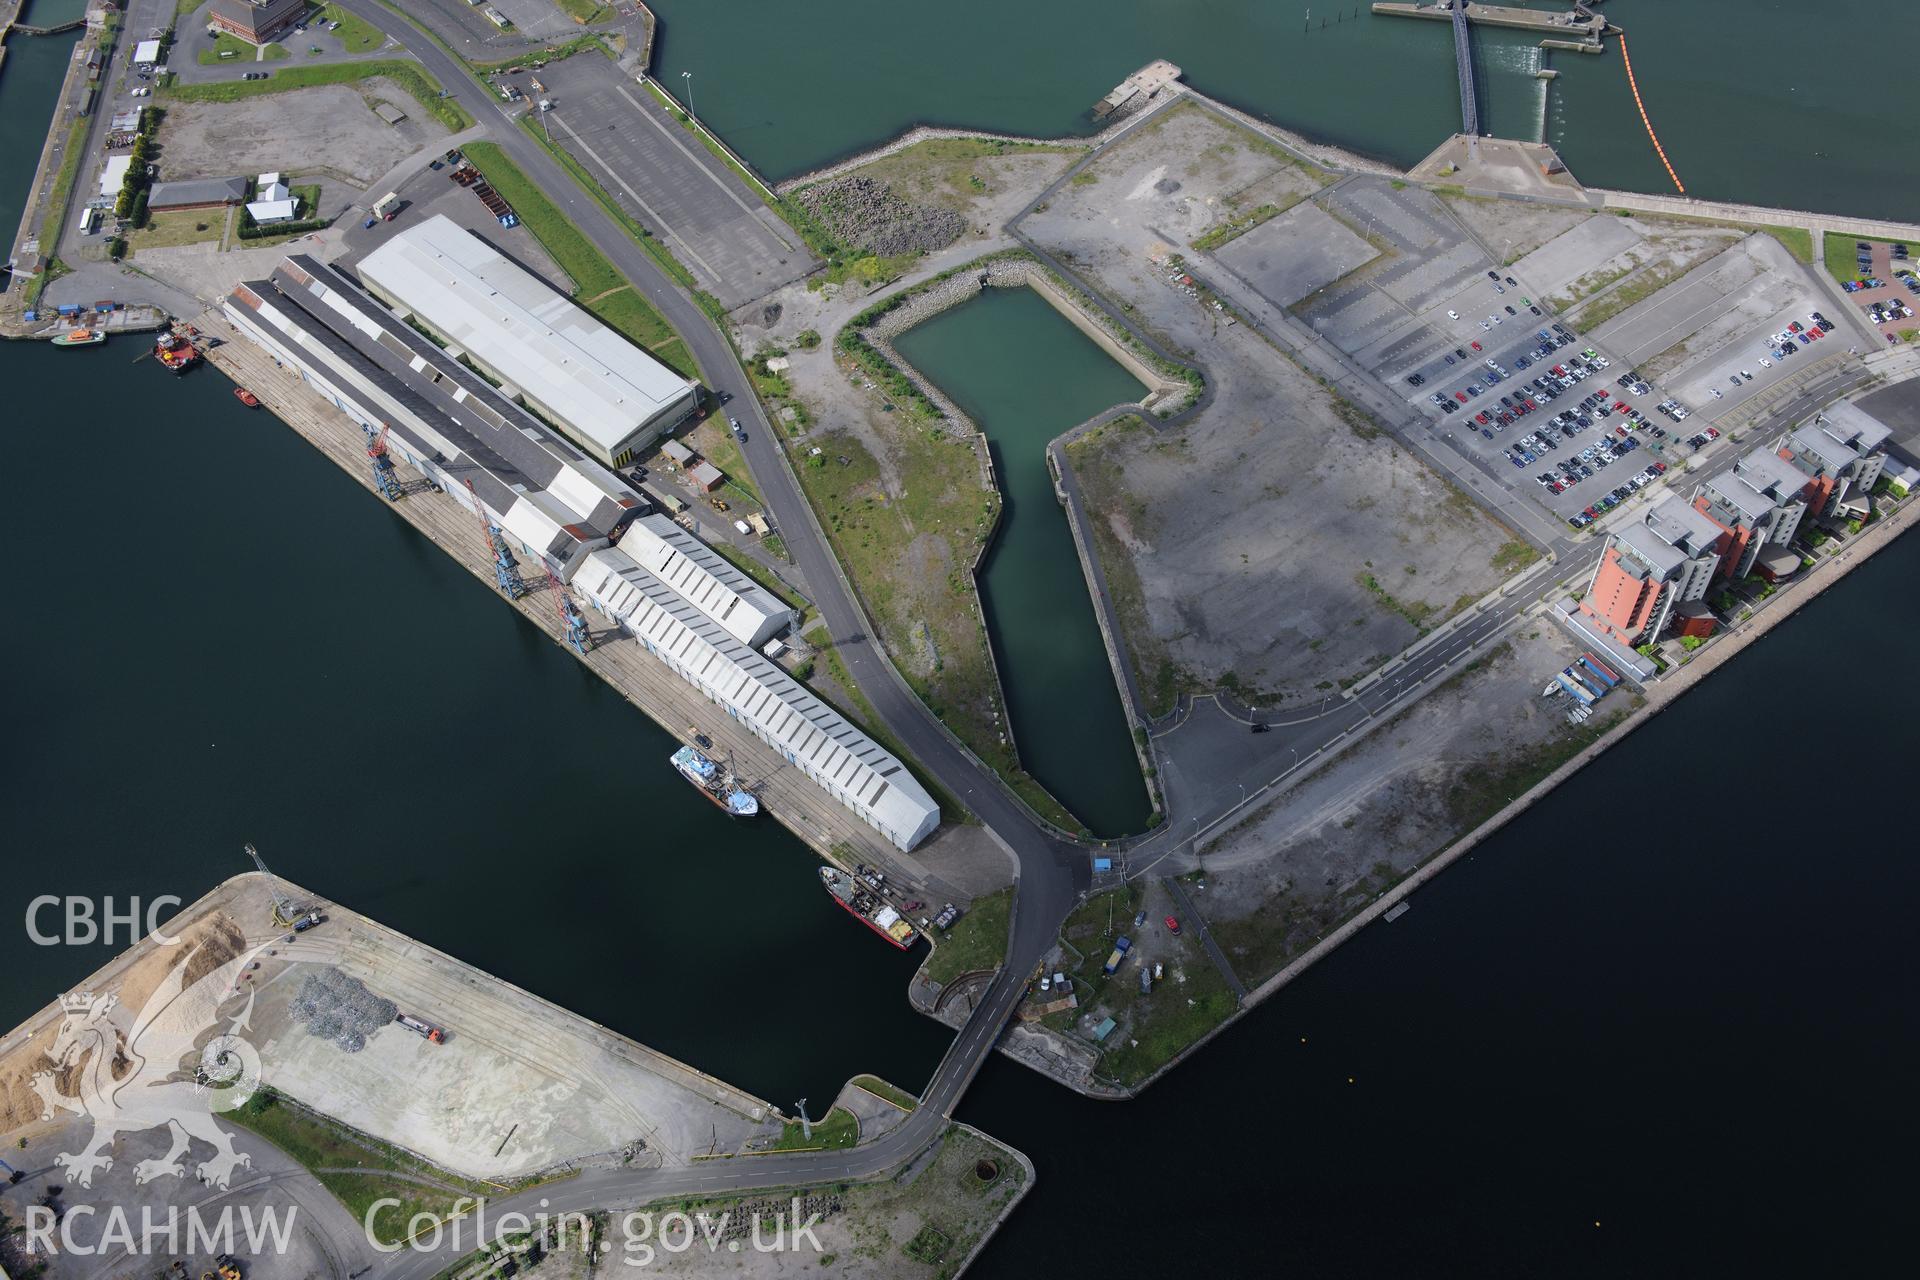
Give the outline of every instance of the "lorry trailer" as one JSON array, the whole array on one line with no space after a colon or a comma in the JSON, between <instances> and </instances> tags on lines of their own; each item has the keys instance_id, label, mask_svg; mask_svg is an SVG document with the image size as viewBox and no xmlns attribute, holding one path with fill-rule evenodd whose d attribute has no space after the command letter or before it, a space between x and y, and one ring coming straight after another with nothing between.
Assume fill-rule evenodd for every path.
<instances>
[{"instance_id":1,"label":"lorry trailer","mask_svg":"<svg viewBox=\"0 0 1920 1280\"><path fill-rule=\"evenodd\" d=\"M430 1042L437 1044L444 1043L445 1035L442 1030L424 1021L403 1013L396 1017L397 1023L419 1034Z\"/></svg>"}]
</instances>

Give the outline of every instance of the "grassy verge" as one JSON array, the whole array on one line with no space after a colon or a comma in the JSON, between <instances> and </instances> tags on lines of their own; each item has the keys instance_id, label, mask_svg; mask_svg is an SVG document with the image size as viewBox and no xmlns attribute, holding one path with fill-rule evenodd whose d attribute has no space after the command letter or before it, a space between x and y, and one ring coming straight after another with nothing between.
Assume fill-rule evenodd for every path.
<instances>
[{"instance_id":1,"label":"grassy verge","mask_svg":"<svg viewBox=\"0 0 1920 1280\"><path fill-rule=\"evenodd\" d=\"M802 609L807 605L786 585L751 557L725 542L716 540L706 543L725 559L791 608Z\"/></svg>"},{"instance_id":2,"label":"grassy verge","mask_svg":"<svg viewBox=\"0 0 1920 1280\"><path fill-rule=\"evenodd\" d=\"M601 320L684 375L691 362L673 329L569 220L555 204L510 161L496 143L476 142L464 147L464 154L513 208L524 225L574 284L574 301Z\"/></svg>"},{"instance_id":3,"label":"grassy verge","mask_svg":"<svg viewBox=\"0 0 1920 1280\"><path fill-rule=\"evenodd\" d=\"M386 1209L374 1220L375 1231L391 1243L407 1235L404 1224L417 1212L446 1216L459 1198L491 1190L453 1176L374 1139L346 1130L265 1089L227 1116L272 1143L315 1176L358 1220L364 1222L375 1201L389 1196L402 1202Z\"/></svg>"},{"instance_id":4,"label":"grassy verge","mask_svg":"<svg viewBox=\"0 0 1920 1280\"><path fill-rule=\"evenodd\" d=\"M66 141L62 162L57 172L41 224L39 239L44 251L51 250L56 244L66 225L79 168L84 157L87 127L90 121L84 117L74 121ZM43 271L34 286L34 299L36 303L47 285L55 278L50 266L48 270Z\"/></svg>"},{"instance_id":5,"label":"grassy verge","mask_svg":"<svg viewBox=\"0 0 1920 1280\"><path fill-rule=\"evenodd\" d=\"M544 147L586 193L598 203L660 267L668 277L688 291L698 305L725 331L725 308L713 295L701 289L693 275L662 240L630 214L626 212L564 146L547 140L544 131L529 113L519 117L522 128Z\"/></svg>"},{"instance_id":6,"label":"grassy verge","mask_svg":"<svg viewBox=\"0 0 1920 1280\"><path fill-rule=\"evenodd\" d=\"M518 66L529 66L559 61L589 49L596 50L611 59L615 56L603 38L596 34L583 34L558 46L530 50L512 57L493 61L468 63L475 70L483 74L492 74Z\"/></svg>"},{"instance_id":7,"label":"grassy verge","mask_svg":"<svg viewBox=\"0 0 1920 1280\"><path fill-rule=\"evenodd\" d=\"M858 1143L859 1130L857 1119L851 1112L837 1106L830 1110L827 1116L812 1122L810 1137L798 1120L786 1123L781 1135L769 1149L777 1151L828 1150L850 1148Z\"/></svg>"},{"instance_id":8,"label":"grassy verge","mask_svg":"<svg viewBox=\"0 0 1920 1280\"><path fill-rule=\"evenodd\" d=\"M665 109L715 158L721 162L795 231L815 254L830 261L838 255L840 248L826 229L795 201L769 195L767 186L715 141L704 129L697 127L688 112L649 78L646 86L651 95Z\"/></svg>"},{"instance_id":9,"label":"grassy verge","mask_svg":"<svg viewBox=\"0 0 1920 1280\"><path fill-rule=\"evenodd\" d=\"M396 60L369 61L298 66L275 71L268 79L259 81L237 81L187 85L176 84L161 90L168 97L184 101L229 102L323 85L351 83L377 77L389 78L410 93L433 118L455 132L474 125L472 117L452 98L442 96L442 87L414 63Z\"/></svg>"},{"instance_id":10,"label":"grassy verge","mask_svg":"<svg viewBox=\"0 0 1920 1280\"><path fill-rule=\"evenodd\" d=\"M351 53L369 52L380 47L385 41L385 34L362 19L348 12L337 4L329 4L324 6L317 20L323 24L340 23L339 29L330 32Z\"/></svg>"},{"instance_id":11,"label":"grassy verge","mask_svg":"<svg viewBox=\"0 0 1920 1280\"><path fill-rule=\"evenodd\" d=\"M1624 710L1592 717L1549 740L1505 758L1486 762L1483 767L1462 771L1447 792L1446 801L1457 839L1475 828L1515 798L1527 791L1612 729L1629 713Z\"/></svg>"},{"instance_id":12,"label":"grassy verge","mask_svg":"<svg viewBox=\"0 0 1920 1280\"><path fill-rule=\"evenodd\" d=\"M1174 711L1183 679L1167 648L1153 632L1145 603L1143 586L1133 552L1117 536L1106 514L1125 512L1137 537L1147 537L1145 504L1125 492L1124 474L1115 452L1141 441L1147 425L1139 417L1127 417L1098 427L1066 446L1069 461L1079 481L1095 551L1107 582L1109 598L1148 716L1156 718Z\"/></svg>"},{"instance_id":13,"label":"grassy verge","mask_svg":"<svg viewBox=\"0 0 1920 1280\"><path fill-rule=\"evenodd\" d=\"M967 442L948 435L914 405L896 400L896 412L887 416L884 438L817 428L795 452L795 473L847 576L853 581L901 674L928 705L984 761L1008 774L1018 767L1011 751L998 742L999 692L968 566L990 534L999 513L999 495L983 487L977 457ZM889 492L888 476L897 477L898 497Z\"/></svg>"},{"instance_id":14,"label":"grassy verge","mask_svg":"<svg viewBox=\"0 0 1920 1280\"><path fill-rule=\"evenodd\" d=\"M918 1101L912 1094L873 1075L864 1074L854 1077L851 1083L892 1103L903 1110L910 1111L917 1109Z\"/></svg>"},{"instance_id":15,"label":"grassy verge","mask_svg":"<svg viewBox=\"0 0 1920 1280\"><path fill-rule=\"evenodd\" d=\"M943 823L977 824L978 820L943 786L912 757L884 725L859 685L853 680L824 625L807 633L804 638L814 650L829 676L853 707L847 715L866 735L901 761L939 807Z\"/></svg>"},{"instance_id":16,"label":"grassy verge","mask_svg":"<svg viewBox=\"0 0 1920 1280\"><path fill-rule=\"evenodd\" d=\"M922 967L922 972L933 982L944 985L964 973L997 968L1005 958L1010 922L1013 889L1008 888L975 900L971 907L937 944Z\"/></svg>"},{"instance_id":17,"label":"grassy verge","mask_svg":"<svg viewBox=\"0 0 1920 1280\"><path fill-rule=\"evenodd\" d=\"M1859 269L1856 262L1858 243L1881 244L1908 243L1911 249L1913 242L1847 234L1830 231L1824 235L1824 265L1836 281L1845 282L1863 278L1866 274Z\"/></svg>"}]
</instances>

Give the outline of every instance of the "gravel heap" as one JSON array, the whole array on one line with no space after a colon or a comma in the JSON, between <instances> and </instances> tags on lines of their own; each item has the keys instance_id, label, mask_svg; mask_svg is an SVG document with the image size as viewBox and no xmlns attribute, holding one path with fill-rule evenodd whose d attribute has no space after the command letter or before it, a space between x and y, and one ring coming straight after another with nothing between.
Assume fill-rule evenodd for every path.
<instances>
[{"instance_id":1,"label":"gravel heap","mask_svg":"<svg viewBox=\"0 0 1920 1280\"><path fill-rule=\"evenodd\" d=\"M847 176L819 184L799 192L799 200L810 213L824 222L836 239L870 253L883 256L935 251L955 242L966 229L966 219L956 212L913 203L898 196L888 185L867 177Z\"/></svg>"},{"instance_id":2,"label":"gravel heap","mask_svg":"<svg viewBox=\"0 0 1920 1280\"><path fill-rule=\"evenodd\" d=\"M359 980L330 967L309 974L289 1007L293 1018L304 1025L310 1034L332 1041L347 1053L359 1052L365 1045L367 1036L396 1019L399 1010L392 1001L376 996Z\"/></svg>"}]
</instances>

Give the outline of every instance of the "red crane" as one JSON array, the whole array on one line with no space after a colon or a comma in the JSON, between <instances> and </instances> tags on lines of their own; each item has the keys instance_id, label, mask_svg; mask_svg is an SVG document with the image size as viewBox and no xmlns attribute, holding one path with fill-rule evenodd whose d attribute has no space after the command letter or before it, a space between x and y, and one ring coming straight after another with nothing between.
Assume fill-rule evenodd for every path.
<instances>
[{"instance_id":1,"label":"red crane","mask_svg":"<svg viewBox=\"0 0 1920 1280\"><path fill-rule=\"evenodd\" d=\"M497 586L511 599L517 599L529 590L520 574L518 565L497 528L487 514L470 479L462 481L472 496L475 514L479 521L488 555L495 569Z\"/></svg>"}]
</instances>

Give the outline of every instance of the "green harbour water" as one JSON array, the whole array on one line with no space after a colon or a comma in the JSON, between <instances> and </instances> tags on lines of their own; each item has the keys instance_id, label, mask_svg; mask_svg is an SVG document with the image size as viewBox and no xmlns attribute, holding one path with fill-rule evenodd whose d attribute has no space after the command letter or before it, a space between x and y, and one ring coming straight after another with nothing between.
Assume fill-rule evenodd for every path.
<instances>
[{"instance_id":1,"label":"green harbour water","mask_svg":"<svg viewBox=\"0 0 1920 1280\"><path fill-rule=\"evenodd\" d=\"M956 1115L1031 1155L1040 1177L969 1276L1786 1276L1899 1274L1906 1262L1920 1025L1911 1012L1911 910L1920 882L1903 819L1920 695L1903 675L1920 615L1920 538L1893 544L1424 888L1399 922L1369 928L1130 1104L1090 1103L1000 1056L987 1062ZM291 879L778 1104L830 1096L855 1071L919 1087L952 1037L905 1002L913 965L830 904L805 848L771 822L733 826L670 772L671 738L281 423L241 408L212 369L172 380L121 337L85 351L0 343L16 565L0 643L0 1026L10 1026L81 980L120 947L36 947L21 922L36 894L192 898L241 869L247 840ZM1200 89L1328 141L1409 164L1458 126L1446 27L1368 15L1303 33L1303 6L1234 0L908 6L869 0L659 0L662 80L698 71L701 114L770 176L794 174L931 121L1046 135L1087 130L1086 106L1150 57L1173 58ZM1867 69L1908 42L1912 10L1882 0L1610 0L1666 149L1696 196L1911 219L1920 208L1905 72L1871 92ZM1089 730L1119 706L1050 486L1007 456L1138 390L1097 352L1074 354L1027 291L1003 291L928 323L902 344L996 439L1010 512L984 586L990 611L1060 609L1089 703L1052 718L1113 759L1082 802L1124 814L1146 802L1124 734ZM1548 133L1586 183L1662 191L1665 183L1612 53L1554 56ZM73 37L13 39L0 80L0 227L17 221ZM1490 32L1478 44L1492 128L1529 136L1542 104L1530 40ZM1007 676L1022 747L1047 747L1047 674L1025 665ZM1033 345L1076 370L1039 401L1022 362ZM39 0L29 18L69 17L69 0Z\"/></svg>"},{"instance_id":2,"label":"green harbour water","mask_svg":"<svg viewBox=\"0 0 1920 1280\"><path fill-rule=\"evenodd\" d=\"M821 0L800 10L776 0L659 0L655 74L679 90L683 70L696 73L699 115L772 179L793 176L883 142L915 124L952 125L1047 137L1090 132L1089 107L1128 74L1157 57L1181 65L1189 85L1277 124L1407 168L1461 127L1455 63L1448 24L1374 15L1362 4L1221 0L981 0L965 5L902 5L882 0ZM1920 169L1880 144L1910 131L1916 95L1908 75L1875 55L1911 43L1912 9L1886 0L1831 0L1816 7L1782 0L1604 0L1603 15L1627 31L1636 79L1662 143L1692 196L1800 209L1910 219L1920 207ZM1617 47L1600 56L1538 50L1538 38L1520 31L1474 30L1482 121L1497 136L1536 138L1546 100L1548 132L1576 176L1589 186L1672 191L1636 112ZM1528 0L1523 7L1564 12L1569 5ZM1544 67L1560 71L1550 90L1534 73Z\"/></svg>"},{"instance_id":3,"label":"green harbour water","mask_svg":"<svg viewBox=\"0 0 1920 1280\"><path fill-rule=\"evenodd\" d=\"M1026 288L993 288L897 337L895 349L966 411L990 440L1004 506L1000 528L981 573L982 598L1022 765L1099 836L1118 836L1144 830L1149 808L1125 714L1063 508L1058 505L1045 452L1048 441L1100 411L1143 396L1144 387L1036 292Z\"/></svg>"}]
</instances>

